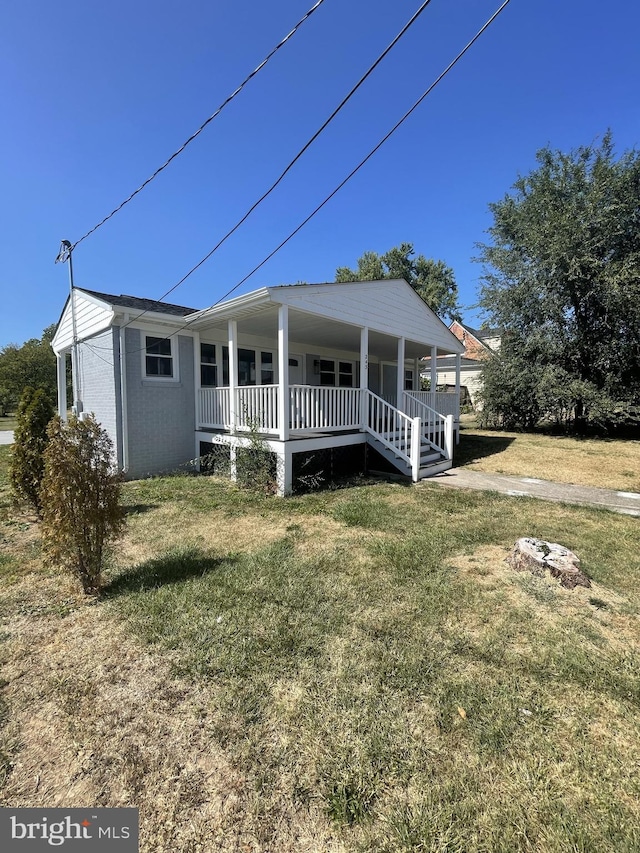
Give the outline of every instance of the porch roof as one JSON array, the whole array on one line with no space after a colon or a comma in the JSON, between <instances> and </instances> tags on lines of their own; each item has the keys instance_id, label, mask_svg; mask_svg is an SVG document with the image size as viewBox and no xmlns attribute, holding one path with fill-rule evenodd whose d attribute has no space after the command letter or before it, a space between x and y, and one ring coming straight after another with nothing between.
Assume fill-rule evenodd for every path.
<instances>
[{"instance_id":1,"label":"porch roof","mask_svg":"<svg viewBox=\"0 0 640 853\"><path fill-rule=\"evenodd\" d=\"M405 337L407 343L406 358L422 357L426 347L437 346L439 353L462 353L465 347L403 279L365 282L292 285L263 288L196 313L187 319L189 328L202 331L208 328L222 327L230 319L241 320L244 333L270 336L277 331L277 307L285 304L290 307L290 338L313 344L359 350L359 329L366 326L370 331L370 344L376 342L378 349L386 348L390 351L381 355L393 357L393 344L389 338Z\"/></svg>"}]
</instances>

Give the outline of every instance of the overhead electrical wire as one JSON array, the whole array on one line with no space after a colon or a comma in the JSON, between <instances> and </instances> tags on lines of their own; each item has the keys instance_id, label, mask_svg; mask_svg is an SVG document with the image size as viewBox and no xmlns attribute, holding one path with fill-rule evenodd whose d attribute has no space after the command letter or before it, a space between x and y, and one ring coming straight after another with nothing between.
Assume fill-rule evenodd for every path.
<instances>
[{"instance_id":1,"label":"overhead electrical wire","mask_svg":"<svg viewBox=\"0 0 640 853\"><path fill-rule=\"evenodd\" d=\"M269 61L285 44L325 0L318 0L295 25L291 30L270 52L262 61L225 100L179 148L148 178L130 195L99 222L72 245L70 249L74 249L88 237L96 231L116 214L147 186L183 152L186 148L222 111L242 90L248 83Z\"/></svg>"},{"instance_id":2,"label":"overhead electrical wire","mask_svg":"<svg viewBox=\"0 0 640 853\"><path fill-rule=\"evenodd\" d=\"M505 0L500 6L475 34L465 46L433 82L395 124L391 129L325 199L273 250L242 279L204 311L210 310L227 298L240 287L292 239L351 179L373 156L404 123L435 88L455 66L509 4L510 0ZM171 333L169 337L188 329L193 320L189 320ZM128 355L143 351L145 346L135 350L127 351ZM197 313L202 315L202 310Z\"/></svg>"},{"instance_id":3,"label":"overhead electrical wire","mask_svg":"<svg viewBox=\"0 0 640 853\"><path fill-rule=\"evenodd\" d=\"M211 257L241 226L257 208L276 188L296 163L328 126L349 101L382 61L416 21L433 0L425 0L389 44L369 67L329 116L303 146L269 187L251 206L243 215L225 234L212 249L175 284L162 294L157 301L162 301L179 287ZM130 319L126 326L143 316L147 311L145 310Z\"/></svg>"},{"instance_id":4,"label":"overhead electrical wire","mask_svg":"<svg viewBox=\"0 0 640 853\"><path fill-rule=\"evenodd\" d=\"M324 200L271 252L242 279L232 288L216 301L212 307L225 299L240 287L279 251L334 197L402 125L439 83L452 69L510 2L510 0L504 0L503 3L445 69L404 114L393 127L380 141Z\"/></svg>"}]
</instances>

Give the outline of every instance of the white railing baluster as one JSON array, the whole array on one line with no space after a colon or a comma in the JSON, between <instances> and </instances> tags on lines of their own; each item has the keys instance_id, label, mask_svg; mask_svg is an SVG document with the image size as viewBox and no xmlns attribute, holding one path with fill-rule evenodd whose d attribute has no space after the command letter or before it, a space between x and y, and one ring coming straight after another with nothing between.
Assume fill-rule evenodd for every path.
<instances>
[{"instance_id":1,"label":"white railing baluster","mask_svg":"<svg viewBox=\"0 0 640 853\"><path fill-rule=\"evenodd\" d=\"M370 391L365 390L361 391L369 397L369 403L367 407L368 418L364 428L410 466L412 471L412 479L417 480L419 470L420 452L421 420L420 416L410 417Z\"/></svg>"},{"instance_id":2,"label":"white railing baluster","mask_svg":"<svg viewBox=\"0 0 640 853\"><path fill-rule=\"evenodd\" d=\"M407 394L442 415L453 414L455 422L459 420L459 395L452 391L447 392L415 391L405 392L405 398Z\"/></svg>"},{"instance_id":3,"label":"white railing baluster","mask_svg":"<svg viewBox=\"0 0 640 853\"><path fill-rule=\"evenodd\" d=\"M357 388L341 388L297 385L290 387L290 421L292 429L325 431L362 428L362 421L367 419L361 412L361 401L365 392Z\"/></svg>"},{"instance_id":4,"label":"white railing baluster","mask_svg":"<svg viewBox=\"0 0 640 853\"><path fill-rule=\"evenodd\" d=\"M406 410L412 415L421 417L422 425L422 435L429 444L443 453L446 459L452 459L452 446L447 437L447 417L454 423L454 414L451 412L445 415L425 403L426 395L431 395L431 392L404 392L403 403ZM437 402L439 393L441 397L452 397L458 395L446 394L439 392L435 396Z\"/></svg>"},{"instance_id":5,"label":"white railing baluster","mask_svg":"<svg viewBox=\"0 0 640 853\"><path fill-rule=\"evenodd\" d=\"M217 428L221 429L228 428L230 420L229 403L229 388L201 388L198 392L198 427L202 427Z\"/></svg>"}]
</instances>

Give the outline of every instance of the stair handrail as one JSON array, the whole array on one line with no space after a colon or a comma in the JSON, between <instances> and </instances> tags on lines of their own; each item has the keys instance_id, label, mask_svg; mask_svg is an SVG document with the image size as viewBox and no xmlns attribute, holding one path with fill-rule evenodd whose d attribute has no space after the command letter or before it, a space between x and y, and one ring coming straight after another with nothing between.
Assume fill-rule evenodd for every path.
<instances>
[{"instance_id":1,"label":"stair handrail","mask_svg":"<svg viewBox=\"0 0 640 853\"><path fill-rule=\"evenodd\" d=\"M371 391L367 389L364 423L364 429L405 462L411 467L413 480L417 482L420 462L420 437L422 433L421 421L419 417L411 417Z\"/></svg>"},{"instance_id":2,"label":"stair handrail","mask_svg":"<svg viewBox=\"0 0 640 853\"><path fill-rule=\"evenodd\" d=\"M421 418L422 437L434 449L442 452L447 460L451 460L453 453L453 415L443 415L425 403L409 391L404 391L403 396L403 402L407 410L408 416L417 416Z\"/></svg>"}]
</instances>

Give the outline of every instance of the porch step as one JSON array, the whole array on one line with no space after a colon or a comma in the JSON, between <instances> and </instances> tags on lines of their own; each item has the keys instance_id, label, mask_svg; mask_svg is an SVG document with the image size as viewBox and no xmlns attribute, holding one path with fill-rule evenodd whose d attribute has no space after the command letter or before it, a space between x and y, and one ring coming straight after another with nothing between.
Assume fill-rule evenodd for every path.
<instances>
[{"instance_id":1,"label":"porch step","mask_svg":"<svg viewBox=\"0 0 640 853\"><path fill-rule=\"evenodd\" d=\"M421 444L419 479L423 479L441 472L452 467L452 461L445 459L441 451L435 449L424 440ZM368 442L379 454L385 458L403 475L410 478L412 474L411 467L404 459L384 444L376 436L368 435ZM405 442L400 442L400 450L405 451ZM384 438L391 440L390 435L385 433Z\"/></svg>"},{"instance_id":2,"label":"porch step","mask_svg":"<svg viewBox=\"0 0 640 853\"><path fill-rule=\"evenodd\" d=\"M426 466L441 459L443 454L440 450L436 449L424 440L421 444L420 455L420 461L421 467ZM397 441L396 443L400 450L401 450L409 455L410 449L405 441ZM391 438L385 434L384 437L391 442ZM402 457L395 457L399 459Z\"/></svg>"},{"instance_id":3,"label":"porch step","mask_svg":"<svg viewBox=\"0 0 640 853\"><path fill-rule=\"evenodd\" d=\"M419 478L420 480L429 478L452 468L453 464L452 460L441 459L441 461L429 465L423 468L422 465L419 471Z\"/></svg>"}]
</instances>

